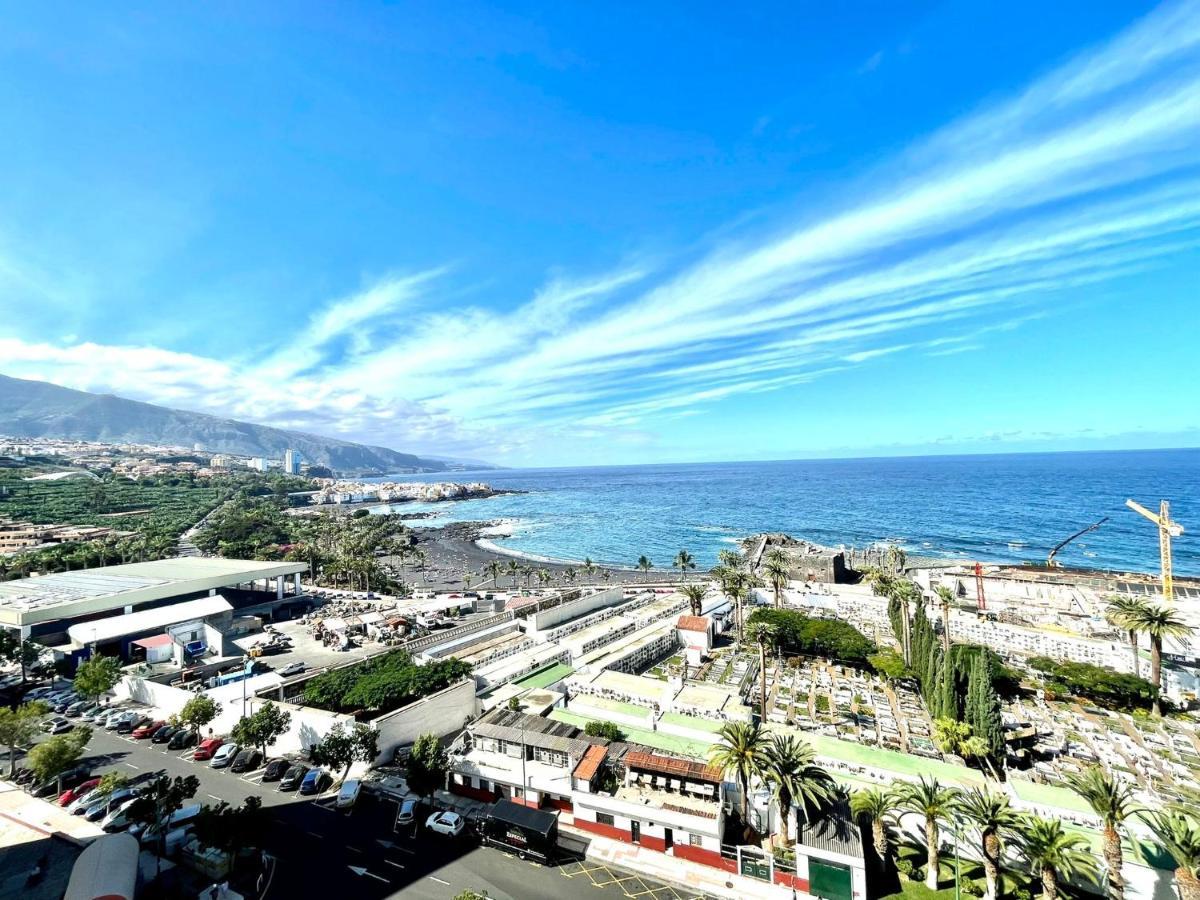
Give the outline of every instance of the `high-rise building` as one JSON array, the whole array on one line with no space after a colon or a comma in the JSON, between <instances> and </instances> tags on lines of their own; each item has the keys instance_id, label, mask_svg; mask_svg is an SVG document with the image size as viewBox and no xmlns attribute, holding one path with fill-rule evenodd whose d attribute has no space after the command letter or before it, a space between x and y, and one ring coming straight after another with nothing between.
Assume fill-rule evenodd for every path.
<instances>
[{"instance_id":1,"label":"high-rise building","mask_svg":"<svg viewBox=\"0 0 1200 900\"><path fill-rule=\"evenodd\" d=\"M293 449L287 449L284 454L283 467L284 472L288 474L298 475L300 472L301 454L297 451Z\"/></svg>"},{"instance_id":2,"label":"high-rise building","mask_svg":"<svg viewBox=\"0 0 1200 900\"><path fill-rule=\"evenodd\" d=\"M268 470L268 461L262 457L254 457L249 462L249 467L255 471L264 472Z\"/></svg>"}]
</instances>

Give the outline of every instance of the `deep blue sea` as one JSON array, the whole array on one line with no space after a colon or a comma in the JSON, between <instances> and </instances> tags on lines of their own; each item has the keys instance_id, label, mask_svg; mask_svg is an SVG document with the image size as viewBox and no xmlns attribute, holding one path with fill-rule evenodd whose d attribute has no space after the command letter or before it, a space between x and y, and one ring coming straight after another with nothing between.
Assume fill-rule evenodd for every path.
<instances>
[{"instance_id":1,"label":"deep blue sea","mask_svg":"<svg viewBox=\"0 0 1200 900\"><path fill-rule=\"evenodd\" d=\"M513 535L495 539L509 551L555 560L583 560L631 566L643 552L658 566L668 566L678 549L687 548L703 568L715 564L717 552L745 535L778 530L833 547L897 543L914 556L1005 562L1044 560L1048 549L1074 531L1107 515L1111 521L1067 547L1057 558L1065 564L1117 570L1158 571L1157 532L1152 524L1123 506L1128 496L1157 511L1160 498L1172 501L1172 516L1187 532L1174 542L1176 573L1200 576L1200 449L1181 450L858 459L505 470L421 477L396 476L396 480L479 480L528 493L461 502L396 506L396 511L436 513L430 522L511 519Z\"/></svg>"}]
</instances>

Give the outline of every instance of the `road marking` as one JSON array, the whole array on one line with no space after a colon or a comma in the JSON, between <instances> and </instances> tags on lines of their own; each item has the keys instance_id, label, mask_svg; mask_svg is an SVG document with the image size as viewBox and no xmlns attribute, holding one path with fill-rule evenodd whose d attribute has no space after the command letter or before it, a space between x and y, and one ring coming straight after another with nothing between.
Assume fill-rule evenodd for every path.
<instances>
[{"instance_id":1,"label":"road marking","mask_svg":"<svg viewBox=\"0 0 1200 900\"><path fill-rule=\"evenodd\" d=\"M138 766L130 763L124 763L122 764L133 769L138 769Z\"/></svg>"},{"instance_id":2,"label":"road marking","mask_svg":"<svg viewBox=\"0 0 1200 900\"><path fill-rule=\"evenodd\" d=\"M399 863L389 860L383 860L387 864L403 870L405 866Z\"/></svg>"},{"instance_id":3,"label":"road marking","mask_svg":"<svg viewBox=\"0 0 1200 900\"><path fill-rule=\"evenodd\" d=\"M319 840L324 839L322 834L311 831L306 831L306 834Z\"/></svg>"},{"instance_id":4,"label":"road marking","mask_svg":"<svg viewBox=\"0 0 1200 900\"><path fill-rule=\"evenodd\" d=\"M391 883L384 877L371 872L362 867L348 866L349 869L356 875L370 877L389 885Z\"/></svg>"},{"instance_id":5,"label":"road marking","mask_svg":"<svg viewBox=\"0 0 1200 900\"><path fill-rule=\"evenodd\" d=\"M434 880L434 881L446 886L450 883L437 877L430 875L432 876L428 876L430 880Z\"/></svg>"},{"instance_id":6,"label":"road marking","mask_svg":"<svg viewBox=\"0 0 1200 900\"><path fill-rule=\"evenodd\" d=\"M222 798L216 796L211 794L207 794L208 797L219 802L222 802Z\"/></svg>"},{"instance_id":7,"label":"road marking","mask_svg":"<svg viewBox=\"0 0 1200 900\"><path fill-rule=\"evenodd\" d=\"M363 851L360 849L346 844L348 850L357 853L361 854Z\"/></svg>"}]
</instances>

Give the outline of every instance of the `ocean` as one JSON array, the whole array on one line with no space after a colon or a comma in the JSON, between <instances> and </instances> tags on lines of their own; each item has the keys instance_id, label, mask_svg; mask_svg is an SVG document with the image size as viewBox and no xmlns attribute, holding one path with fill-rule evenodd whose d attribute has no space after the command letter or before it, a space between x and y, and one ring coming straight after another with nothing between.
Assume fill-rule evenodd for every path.
<instances>
[{"instance_id":1,"label":"ocean","mask_svg":"<svg viewBox=\"0 0 1200 900\"><path fill-rule=\"evenodd\" d=\"M582 561L586 556L598 563L632 567L643 553L658 567L668 567L679 549L689 549L701 568L715 565L718 551L751 534L767 531L786 533L834 547L896 543L912 556L999 562L1044 561L1048 550L1073 532L1107 515L1110 521L1069 545L1057 557L1062 564L1123 571L1159 571L1157 532L1152 524L1123 505L1128 496L1156 511L1161 498L1172 501L1172 517L1187 529L1173 544L1176 574L1200 576L1200 449L887 458L502 470L430 476L394 476L394 480L477 480L526 493L447 503L397 505L395 512L433 512L429 525L460 521L505 520L507 525L493 541L506 552L555 561Z\"/></svg>"}]
</instances>

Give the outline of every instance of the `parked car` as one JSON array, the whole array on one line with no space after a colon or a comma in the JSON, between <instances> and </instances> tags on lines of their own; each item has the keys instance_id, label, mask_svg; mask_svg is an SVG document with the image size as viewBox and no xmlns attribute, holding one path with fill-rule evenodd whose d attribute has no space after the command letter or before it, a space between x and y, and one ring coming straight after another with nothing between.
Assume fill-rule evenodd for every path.
<instances>
[{"instance_id":1,"label":"parked car","mask_svg":"<svg viewBox=\"0 0 1200 900\"><path fill-rule=\"evenodd\" d=\"M404 825L410 825L415 821L418 805L418 801L414 798L409 798L401 801L398 809L395 824L397 828Z\"/></svg>"},{"instance_id":2,"label":"parked car","mask_svg":"<svg viewBox=\"0 0 1200 900\"><path fill-rule=\"evenodd\" d=\"M83 813L84 818L89 821L100 821L123 804L137 797L140 792L136 786L126 786L115 790L105 795L101 795L96 801L85 809Z\"/></svg>"},{"instance_id":3,"label":"parked car","mask_svg":"<svg viewBox=\"0 0 1200 900\"><path fill-rule=\"evenodd\" d=\"M140 713L126 709L117 709L110 714L104 721L104 726L106 730L116 730L121 723L127 721L133 721L140 717Z\"/></svg>"},{"instance_id":4,"label":"parked car","mask_svg":"<svg viewBox=\"0 0 1200 900\"><path fill-rule=\"evenodd\" d=\"M70 720L63 716L55 716L43 722L42 729L45 733L53 735L63 733L72 730L74 726Z\"/></svg>"},{"instance_id":5,"label":"parked car","mask_svg":"<svg viewBox=\"0 0 1200 900\"><path fill-rule=\"evenodd\" d=\"M279 674L284 677L287 677L298 674L305 672L306 664L300 661L290 663L279 670Z\"/></svg>"},{"instance_id":6,"label":"parked car","mask_svg":"<svg viewBox=\"0 0 1200 900\"><path fill-rule=\"evenodd\" d=\"M204 807L200 804L196 803L183 806L169 817L165 829L168 833L182 826L193 823L195 819L199 817ZM143 845L149 845L155 840L158 834L158 827L153 824L146 826L140 823L136 823L129 828L129 833L140 840Z\"/></svg>"},{"instance_id":7,"label":"parked car","mask_svg":"<svg viewBox=\"0 0 1200 900\"><path fill-rule=\"evenodd\" d=\"M67 706L64 711L65 715L72 718L79 717L83 714L84 710L94 705L93 701L86 699L80 699Z\"/></svg>"},{"instance_id":8,"label":"parked car","mask_svg":"<svg viewBox=\"0 0 1200 900\"><path fill-rule=\"evenodd\" d=\"M26 785L33 781L34 777L34 771L27 767L19 767L15 774L13 780L17 785Z\"/></svg>"},{"instance_id":9,"label":"parked car","mask_svg":"<svg viewBox=\"0 0 1200 900\"><path fill-rule=\"evenodd\" d=\"M465 821L459 814L449 811L433 813L426 821L426 828L435 832L455 837L462 833L465 826Z\"/></svg>"},{"instance_id":10,"label":"parked car","mask_svg":"<svg viewBox=\"0 0 1200 900\"><path fill-rule=\"evenodd\" d=\"M124 801L118 806L114 808L99 822L100 826L105 832L112 833L125 830L133 824L129 815L131 808L138 798L134 797Z\"/></svg>"},{"instance_id":11,"label":"parked car","mask_svg":"<svg viewBox=\"0 0 1200 900\"><path fill-rule=\"evenodd\" d=\"M239 751L230 766L231 771L235 772L239 772L253 771L259 768L262 761L262 755L261 751L255 748L248 748Z\"/></svg>"},{"instance_id":12,"label":"parked car","mask_svg":"<svg viewBox=\"0 0 1200 900\"><path fill-rule=\"evenodd\" d=\"M109 717L113 712L113 707L105 705L98 705L95 710L85 716L86 721L91 724L103 727Z\"/></svg>"},{"instance_id":13,"label":"parked car","mask_svg":"<svg viewBox=\"0 0 1200 900\"><path fill-rule=\"evenodd\" d=\"M301 781L306 777L310 769L306 766L297 764L290 767L281 778L279 786L279 790L284 791L289 791L297 789L300 785Z\"/></svg>"},{"instance_id":14,"label":"parked car","mask_svg":"<svg viewBox=\"0 0 1200 900\"><path fill-rule=\"evenodd\" d=\"M66 789L56 800L57 805L61 807L68 807L76 799L83 796L96 788L100 782L100 778L90 778L74 787Z\"/></svg>"},{"instance_id":15,"label":"parked car","mask_svg":"<svg viewBox=\"0 0 1200 900\"><path fill-rule=\"evenodd\" d=\"M181 727L173 733L168 741L167 746L169 750L181 750L195 745L197 740L197 735L192 729L185 727Z\"/></svg>"},{"instance_id":16,"label":"parked car","mask_svg":"<svg viewBox=\"0 0 1200 900\"><path fill-rule=\"evenodd\" d=\"M211 760L213 756L220 748L225 743L223 738L212 737L204 740L197 747L193 755L193 759L197 761Z\"/></svg>"},{"instance_id":17,"label":"parked car","mask_svg":"<svg viewBox=\"0 0 1200 900\"><path fill-rule=\"evenodd\" d=\"M332 777L322 769L316 768L311 770L304 776L299 788L299 793L303 795L321 794L332 783Z\"/></svg>"},{"instance_id":18,"label":"parked car","mask_svg":"<svg viewBox=\"0 0 1200 900\"><path fill-rule=\"evenodd\" d=\"M162 720L156 720L144 723L133 729L131 737L141 740L151 738L158 730L166 726L166 722Z\"/></svg>"},{"instance_id":19,"label":"parked car","mask_svg":"<svg viewBox=\"0 0 1200 900\"><path fill-rule=\"evenodd\" d=\"M262 782L268 782L280 780L292 764L289 759L282 757L278 757L268 761L264 769L262 777Z\"/></svg>"},{"instance_id":20,"label":"parked car","mask_svg":"<svg viewBox=\"0 0 1200 900\"><path fill-rule=\"evenodd\" d=\"M75 786L91 778L91 770L89 765L79 764L64 771L61 775L36 784L31 789L31 794L36 797L47 798L58 794L67 788Z\"/></svg>"},{"instance_id":21,"label":"parked car","mask_svg":"<svg viewBox=\"0 0 1200 900\"><path fill-rule=\"evenodd\" d=\"M150 717L143 714L134 713L125 717L118 722L116 729L117 734L129 734L152 721Z\"/></svg>"},{"instance_id":22,"label":"parked car","mask_svg":"<svg viewBox=\"0 0 1200 900\"><path fill-rule=\"evenodd\" d=\"M222 744L212 755L210 764L212 768L224 768L229 766L237 755L240 749L238 744L231 742ZM197 751L196 758L199 758L199 751Z\"/></svg>"},{"instance_id":23,"label":"parked car","mask_svg":"<svg viewBox=\"0 0 1200 900\"><path fill-rule=\"evenodd\" d=\"M161 744L168 743L178 729L178 726L165 724L156 730L151 737L152 743Z\"/></svg>"},{"instance_id":24,"label":"parked car","mask_svg":"<svg viewBox=\"0 0 1200 900\"><path fill-rule=\"evenodd\" d=\"M88 808L97 802L103 796L97 787L80 794L67 806L67 811L73 815L83 815Z\"/></svg>"},{"instance_id":25,"label":"parked car","mask_svg":"<svg viewBox=\"0 0 1200 900\"><path fill-rule=\"evenodd\" d=\"M80 699L73 693L69 693L56 701L53 706L53 712L60 714L65 713L67 709Z\"/></svg>"},{"instance_id":26,"label":"parked car","mask_svg":"<svg viewBox=\"0 0 1200 900\"><path fill-rule=\"evenodd\" d=\"M354 806L359 796L361 789L361 781L357 779L347 779L340 787L335 803L335 808L349 808Z\"/></svg>"}]
</instances>

